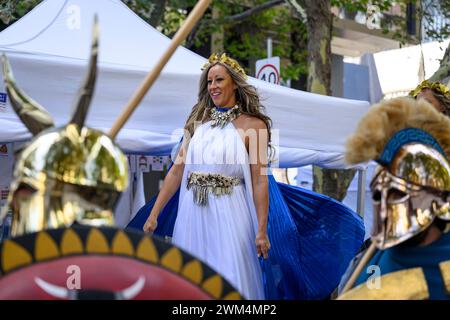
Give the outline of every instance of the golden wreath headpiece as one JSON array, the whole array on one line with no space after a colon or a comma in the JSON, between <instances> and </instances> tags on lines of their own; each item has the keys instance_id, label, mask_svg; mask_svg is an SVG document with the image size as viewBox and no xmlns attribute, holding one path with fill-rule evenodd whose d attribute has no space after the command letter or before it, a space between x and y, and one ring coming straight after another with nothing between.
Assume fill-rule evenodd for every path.
<instances>
[{"instance_id":1,"label":"golden wreath headpiece","mask_svg":"<svg viewBox=\"0 0 450 320\"><path fill-rule=\"evenodd\" d=\"M435 82L431 82L427 80L424 80L413 90L409 93L409 95L415 98L422 90L427 88L440 93L442 94L449 99L450 99L450 92L448 87L441 83L437 81Z\"/></svg>"},{"instance_id":2,"label":"golden wreath headpiece","mask_svg":"<svg viewBox=\"0 0 450 320\"><path fill-rule=\"evenodd\" d=\"M204 70L210 66L210 65L218 62L223 63L227 65L237 72L243 75L243 76L247 81L247 76L244 69L243 69L235 59L231 58L225 53L219 56L219 54L215 53L209 57L209 58L207 63L205 63L201 70Z\"/></svg>"}]
</instances>

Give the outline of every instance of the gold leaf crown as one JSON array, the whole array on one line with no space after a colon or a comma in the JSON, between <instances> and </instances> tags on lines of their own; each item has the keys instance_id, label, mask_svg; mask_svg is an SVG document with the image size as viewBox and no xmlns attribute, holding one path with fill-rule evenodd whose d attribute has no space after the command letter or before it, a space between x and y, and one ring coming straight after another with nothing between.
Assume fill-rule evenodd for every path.
<instances>
[{"instance_id":1,"label":"gold leaf crown","mask_svg":"<svg viewBox=\"0 0 450 320\"><path fill-rule=\"evenodd\" d=\"M436 92L440 93L449 99L450 99L450 92L448 87L441 83L437 81L435 82L429 82L428 80L424 80L423 82L419 84L416 88L409 93L409 95L415 98L423 89L430 89Z\"/></svg>"},{"instance_id":2,"label":"gold leaf crown","mask_svg":"<svg viewBox=\"0 0 450 320\"><path fill-rule=\"evenodd\" d=\"M211 65L219 62L227 65L232 68L232 69L238 73L240 73L247 81L247 76L244 69L242 68L236 60L229 57L228 57L226 53L224 53L221 55L214 53L209 58L207 63L205 63L201 70L205 70L207 68Z\"/></svg>"}]
</instances>

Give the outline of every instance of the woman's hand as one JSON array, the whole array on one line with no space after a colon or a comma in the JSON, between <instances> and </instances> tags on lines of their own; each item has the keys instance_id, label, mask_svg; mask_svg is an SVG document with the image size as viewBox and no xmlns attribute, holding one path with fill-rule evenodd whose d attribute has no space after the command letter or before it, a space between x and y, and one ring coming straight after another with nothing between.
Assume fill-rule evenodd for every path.
<instances>
[{"instance_id":1,"label":"woman's hand","mask_svg":"<svg viewBox=\"0 0 450 320\"><path fill-rule=\"evenodd\" d=\"M262 254L263 256L263 258L266 259L268 258L268 252L270 248L270 244L267 233L265 232L258 232L258 234L256 236L256 240L255 240L257 251L258 256L259 258Z\"/></svg>"},{"instance_id":2,"label":"woman's hand","mask_svg":"<svg viewBox=\"0 0 450 320\"><path fill-rule=\"evenodd\" d=\"M184 160L183 156L184 152L183 146L176 158L175 162L169 170L164 180L163 186L159 192L155 202L148 218L143 227L143 231L148 233L152 233L156 230L157 226L157 219L160 213L179 187L180 186L184 170Z\"/></svg>"},{"instance_id":3,"label":"woman's hand","mask_svg":"<svg viewBox=\"0 0 450 320\"><path fill-rule=\"evenodd\" d=\"M148 233L152 233L156 230L157 226L157 219L155 214L151 213L144 225L143 230L144 232Z\"/></svg>"}]
</instances>

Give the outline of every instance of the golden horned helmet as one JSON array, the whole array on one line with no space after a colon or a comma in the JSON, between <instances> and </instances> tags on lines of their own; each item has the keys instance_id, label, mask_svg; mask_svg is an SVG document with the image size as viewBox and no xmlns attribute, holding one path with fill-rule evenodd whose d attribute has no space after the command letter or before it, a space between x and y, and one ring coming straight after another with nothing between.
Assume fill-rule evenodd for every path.
<instances>
[{"instance_id":1,"label":"golden horned helmet","mask_svg":"<svg viewBox=\"0 0 450 320\"><path fill-rule=\"evenodd\" d=\"M379 164L372 180L371 187L374 206L374 227L372 233L372 239L379 249L385 249L394 246L407 240L427 229L433 222L435 218L450 222L449 196L450 192L450 119L436 110L426 100L416 100L405 97L386 101L372 107L359 123L356 133L348 140L346 157L347 163L354 164L374 160Z\"/></svg>"},{"instance_id":2,"label":"golden horned helmet","mask_svg":"<svg viewBox=\"0 0 450 320\"><path fill-rule=\"evenodd\" d=\"M16 162L7 205L2 213L3 217L11 211L12 215L11 235L16 236L52 228L66 227L76 223L97 226L114 224L113 211L120 195L128 186L128 163L126 157L118 146L106 135L99 131L85 127L84 123L94 90L97 70L98 36L97 20L95 17L90 59L87 74L76 101L73 116L68 124L60 128L54 128L53 120L46 110L26 95L16 84L7 58L3 56L3 72L7 91L14 110L31 133L35 136L21 151Z\"/></svg>"}]
</instances>

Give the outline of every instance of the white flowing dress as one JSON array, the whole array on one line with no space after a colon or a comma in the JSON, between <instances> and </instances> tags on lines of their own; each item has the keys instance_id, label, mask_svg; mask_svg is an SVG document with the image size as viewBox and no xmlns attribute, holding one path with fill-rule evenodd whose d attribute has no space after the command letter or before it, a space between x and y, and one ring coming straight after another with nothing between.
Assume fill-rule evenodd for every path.
<instances>
[{"instance_id":1,"label":"white flowing dress","mask_svg":"<svg viewBox=\"0 0 450 320\"><path fill-rule=\"evenodd\" d=\"M207 122L198 127L191 139L187 152L186 162L180 192L178 212L173 233L173 243L204 261L225 278L247 299L264 299L264 291L262 279L262 274L257 255L255 241L258 223L253 198L250 169L247 150L237 130L230 121L224 128L216 127L211 127L211 122ZM200 206L193 201L193 189L187 189L187 180L189 172L213 173L242 178L242 183L233 187L233 193L216 196L212 193L208 193L208 202L206 206Z\"/></svg>"}]
</instances>

